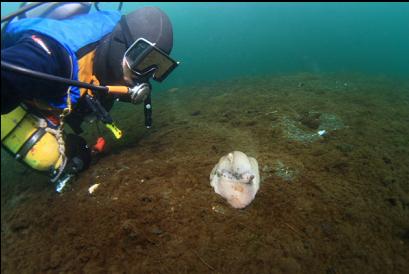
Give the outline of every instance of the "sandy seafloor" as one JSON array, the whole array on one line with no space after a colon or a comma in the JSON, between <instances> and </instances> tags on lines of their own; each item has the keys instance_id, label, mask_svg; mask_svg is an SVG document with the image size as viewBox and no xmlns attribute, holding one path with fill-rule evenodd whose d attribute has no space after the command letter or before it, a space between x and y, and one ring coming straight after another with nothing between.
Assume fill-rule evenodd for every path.
<instances>
[{"instance_id":1,"label":"sandy seafloor","mask_svg":"<svg viewBox=\"0 0 409 274\"><path fill-rule=\"evenodd\" d=\"M96 162L60 195L55 193L52 185L39 175L8 161L9 157L2 152L1 203L1 273L315 273L408 273L409 263L409 83L378 76L297 74L291 75L256 77L185 87L176 87L167 91L154 92L154 127L147 131L143 126L142 106L122 105L114 109L113 116L126 135L116 144L110 136L106 155ZM258 160L262 182L255 200L244 210L232 209L209 185L209 174L220 157L233 150L240 150ZM101 184L92 196L88 192L88 188L95 183ZM93 126L88 138L97 136ZM327 130L323 137L316 134L320 130Z\"/></svg>"}]
</instances>

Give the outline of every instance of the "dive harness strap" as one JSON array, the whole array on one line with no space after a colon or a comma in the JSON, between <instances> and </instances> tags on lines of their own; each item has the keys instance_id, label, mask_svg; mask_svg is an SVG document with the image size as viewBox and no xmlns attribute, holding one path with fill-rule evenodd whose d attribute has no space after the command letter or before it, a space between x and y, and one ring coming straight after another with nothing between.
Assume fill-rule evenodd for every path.
<instances>
[{"instance_id":1,"label":"dive harness strap","mask_svg":"<svg viewBox=\"0 0 409 274\"><path fill-rule=\"evenodd\" d=\"M25 156L36 143L43 137L46 132L43 128L40 128L34 132L31 136L23 145L18 151L15 156L17 160L20 160L24 158Z\"/></svg>"}]
</instances>

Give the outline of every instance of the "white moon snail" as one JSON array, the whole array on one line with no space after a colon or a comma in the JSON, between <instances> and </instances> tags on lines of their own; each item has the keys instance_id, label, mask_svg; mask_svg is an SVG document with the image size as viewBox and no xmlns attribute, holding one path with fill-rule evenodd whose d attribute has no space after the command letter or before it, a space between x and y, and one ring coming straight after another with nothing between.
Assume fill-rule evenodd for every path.
<instances>
[{"instance_id":1,"label":"white moon snail","mask_svg":"<svg viewBox=\"0 0 409 274\"><path fill-rule=\"evenodd\" d=\"M250 204L254 199L259 188L260 180L258 165L256 159L249 157L241 151L234 151L222 157L213 169L210 175L210 184L214 189L215 192L225 198L232 207L237 208L244 208Z\"/></svg>"}]
</instances>

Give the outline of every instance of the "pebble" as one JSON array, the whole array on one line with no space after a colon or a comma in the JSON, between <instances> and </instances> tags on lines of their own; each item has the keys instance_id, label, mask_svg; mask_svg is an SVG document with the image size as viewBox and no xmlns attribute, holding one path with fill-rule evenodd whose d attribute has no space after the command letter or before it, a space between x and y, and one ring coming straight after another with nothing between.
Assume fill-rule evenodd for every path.
<instances>
[{"instance_id":1,"label":"pebble","mask_svg":"<svg viewBox=\"0 0 409 274\"><path fill-rule=\"evenodd\" d=\"M100 184L99 183L92 185L88 190L89 194L91 194L98 188Z\"/></svg>"}]
</instances>

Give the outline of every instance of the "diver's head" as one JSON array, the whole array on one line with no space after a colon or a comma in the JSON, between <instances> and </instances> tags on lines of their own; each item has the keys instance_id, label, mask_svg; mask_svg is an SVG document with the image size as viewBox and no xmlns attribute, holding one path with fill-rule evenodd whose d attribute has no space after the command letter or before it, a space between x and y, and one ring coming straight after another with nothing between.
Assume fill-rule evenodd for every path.
<instances>
[{"instance_id":1,"label":"diver's head","mask_svg":"<svg viewBox=\"0 0 409 274\"><path fill-rule=\"evenodd\" d=\"M161 81L170 73L177 64L169 56L173 46L173 34L172 25L167 15L162 11L155 7L145 7L123 16L116 26L111 34L101 43L97 49L94 65L94 70L95 74L102 85L123 85L132 86L137 83L146 82L152 77L156 80ZM169 67L169 62L173 62L175 66Z\"/></svg>"}]
</instances>

